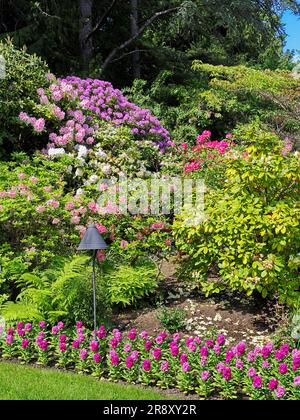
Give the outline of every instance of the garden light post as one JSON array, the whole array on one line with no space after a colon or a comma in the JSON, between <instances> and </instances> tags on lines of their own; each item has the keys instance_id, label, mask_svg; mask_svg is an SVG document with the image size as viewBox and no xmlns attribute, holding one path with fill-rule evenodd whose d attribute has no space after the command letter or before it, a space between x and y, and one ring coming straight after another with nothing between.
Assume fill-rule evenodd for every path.
<instances>
[{"instance_id":1,"label":"garden light post","mask_svg":"<svg viewBox=\"0 0 300 420\"><path fill-rule=\"evenodd\" d=\"M96 329L97 331L97 325L96 302L96 261L97 251L104 250L108 248L108 246L94 224L91 224L88 228L78 248L79 251L93 251L93 298L94 320L94 336L97 341Z\"/></svg>"}]
</instances>

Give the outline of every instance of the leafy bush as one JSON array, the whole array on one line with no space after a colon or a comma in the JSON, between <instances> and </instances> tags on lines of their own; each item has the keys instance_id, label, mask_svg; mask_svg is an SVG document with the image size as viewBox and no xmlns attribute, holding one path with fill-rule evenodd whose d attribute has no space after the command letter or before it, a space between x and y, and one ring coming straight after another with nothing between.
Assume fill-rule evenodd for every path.
<instances>
[{"instance_id":1,"label":"leafy bush","mask_svg":"<svg viewBox=\"0 0 300 420\"><path fill-rule=\"evenodd\" d=\"M249 143L253 144L243 152L236 151L227 158L226 178L223 189L208 190L205 202L205 220L199 224L192 225L185 220L187 214L183 214L177 221L175 227L178 247L189 256L187 264L195 277L199 277L201 286L207 295L227 289L243 291L250 295L257 291L264 297L273 297L278 294L281 300L291 305L299 303L300 231L300 218L299 195L300 189L299 152L292 153L273 135L257 128L253 135L253 125L249 130ZM219 282L208 281L209 272L217 270L221 277Z\"/></svg>"},{"instance_id":2,"label":"leafy bush","mask_svg":"<svg viewBox=\"0 0 300 420\"><path fill-rule=\"evenodd\" d=\"M157 316L158 320L162 323L163 327L165 327L168 332L173 333L181 331L185 327L187 314L185 310L182 310L174 308L170 308L164 307L159 312Z\"/></svg>"},{"instance_id":3,"label":"leafy bush","mask_svg":"<svg viewBox=\"0 0 300 420\"><path fill-rule=\"evenodd\" d=\"M299 94L299 80L294 79L288 72L280 71L260 70L243 66L217 66L195 62L193 66L194 75L183 85L175 82L173 72L162 72L150 86L145 82L137 81L128 93L131 99L142 106L150 107L170 131L178 143L182 142L192 144L200 131L208 128L215 135L219 137L233 130L237 124L246 124L258 118L284 136L288 135L300 145L299 132L300 125L299 114L300 109Z\"/></svg>"},{"instance_id":4,"label":"leafy bush","mask_svg":"<svg viewBox=\"0 0 300 420\"><path fill-rule=\"evenodd\" d=\"M120 265L116 266L105 275L105 280L107 283L107 291L111 304L120 304L124 306L132 305L138 302L138 300L142 299L154 292L157 286L157 269L151 262L139 262L133 266L125 265Z\"/></svg>"},{"instance_id":5,"label":"leafy bush","mask_svg":"<svg viewBox=\"0 0 300 420\"><path fill-rule=\"evenodd\" d=\"M36 320L43 319L55 323L62 319L67 319L69 323L75 322L76 319L81 319L89 325L94 316L92 311L93 305L92 284L91 280L92 276L92 270L89 257L85 256L76 256L72 258L65 258L61 259L55 258L51 267L43 272L36 271L32 273L28 272L23 274L16 282L20 292L17 297L16 303L8 302L2 306L1 314L8 322L13 321ZM109 313L109 307L106 295L103 281L98 283L97 291L98 319L99 323L106 321Z\"/></svg>"},{"instance_id":6,"label":"leafy bush","mask_svg":"<svg viewBox=\"0 0 300 420\"><path fill-rule=\"evenodd\" d=\"M34 151L38 144L33 141L32 135L28 139L29 131L20 133L20 125L18 120L19 112L24 111L30 112L38 98L37 91L38 88L47 86L49 84L46 77L48 71L48 67L41 59L34 55L27 54L25 49L19 50L14 47L11 41L0 42L0 56L4 57L6 64L6 77L0 81L0 124L1 128L0 135L0 159L7 157L7 154L15 150Z\"/></svg>"}]
</instances>

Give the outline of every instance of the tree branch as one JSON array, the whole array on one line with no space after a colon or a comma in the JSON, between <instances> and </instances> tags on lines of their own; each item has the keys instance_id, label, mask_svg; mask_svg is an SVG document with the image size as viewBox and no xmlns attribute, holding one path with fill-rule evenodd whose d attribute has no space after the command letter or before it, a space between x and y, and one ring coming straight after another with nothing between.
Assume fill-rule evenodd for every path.
<instances>
[{"instance_id":1,"label":"tree branch","mask_svg":"<svg viewBox=\"0 0 300 420\"><path fill-rule=\"evenodd\" d=\"M87 37L86 40L87 41L102 27L103 23L108 16L109 14L116 4L118 0L113 0L109 7L106 10L97 23Z\"/></svg>"},{"instance_id":2,"label":"tree branch","mask_svg":"<svg viewBox=\"0 0 300 420\"><path fill-rule=\"evenodd\" d=\"M131 51L127 53L125 53L121 56L113 60L112 59L110 63L113 63L121 60L127 56L131 55L137 52L146 52L149 50L143 49L138 49Z\"/></svg>"},{"instance_id":3,"label":"tree branch","mask_svg":"<svg viewBox=\"0 0 300 420\"><path fill-rule=\"evenodd\" d=\"M104 71L112 61L118 52L126 48L134 42L139 36L143 34L148 27L156 20L161 17L167 14L169 14L176 11L180 9L180 7L175 7L159 12L155 13L152 17L147 20L143 26L139 29L137 33L122 44L114 49L108 56L105 61L102 67Z\"/></svg>"}]
</instances>

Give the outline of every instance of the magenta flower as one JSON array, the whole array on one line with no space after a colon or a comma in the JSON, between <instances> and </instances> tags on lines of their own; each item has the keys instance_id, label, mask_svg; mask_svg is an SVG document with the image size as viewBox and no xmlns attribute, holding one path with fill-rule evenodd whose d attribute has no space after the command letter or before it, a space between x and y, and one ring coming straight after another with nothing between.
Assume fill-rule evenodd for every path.
<instances>
[{"instance_id":1,"label":"magenta flower","mask_svg":"<svg viewBox=\"0 0 300 420\"><path fill-rule=\"evenodd\" d=\"M64 334L62 334L61 336L60 334L59 341L61 343L62 343L66 342L67 338L68 337Z\"/></svg>"},{"instance_id":2,"label":"magenta flower","mask_svg":"<svg viewBox=\"0 0 300 420\"><path fill-rule=\"evenodd\" d=\"M182 368L185 373L188 373L191 369L191 367L189 363L188 362L184 362L186 363L183 363Z\"/></svg>"},{"instance_id":3,"label":"magenta flower","mask_svg":"<svg viewBox=\"0 0 300 420\"><path fill-rule=\"evenodd\" d=\"M129 353L131 351L132 347L132 345L130 344L125 344L124 349L124 353Z\"/></svg>"},{"instance_id":4,"label":"magenta flower","mask_svg":"<svg viewBox=\"0 0 300 420\"><path fill-rule=\"evenodd\" d=\"M78 349L80 345L80 341L78 340L74 340L72 344L72 346L74 349Z\"/></svg>"},{"instance_id":5,"label":"magenta flower","mask_svg":"<svg viewBox=\"0 0 300 420\"><path fill-rule=\"evenodd\" d=\"M25 330L26 332L30 332L32 329L32 325L29 323L28 322L25 326Z\"/></svg>"},{"instance_id":6,"label":"magenta flower","mask_svg":"<svg viewBox=\"0 0 300 420\"><path fill-rule=\"evenodd\" d=\"M280 399L284 397L282 396L284 396L286 392L284 388L280 386L279 386L275 392L275 393L278 399L279 398Z\"/></svg>"},{"instance_id":7,"label":"magenta flower","mask_svg":"<svg viewBox=\"0 0 300 420\"><path fill-rule=\"evenodd\" d=\"M76 328L78 329L82 329L83 325L83 323L84 322L80 321L76 323Z\"/></svg>"},{"instance_id":8,"label":"magenta flower","mask_svg":"<svg viewBox=\"0 0 300 420\"><path fill-rule=\"evenodd\" d=\"M86 349L81 349L80 352L80 357L82 361L85 361L87 358L88 354L88 350Z\"/></svg>"},{"instance_id":9,"label":"magenta flower","mask_svg":"<svg viewBox=\"0 0 300 420\"><path fill-rule=\"evenodd\" d=\"M137 331L136 329L132 329L128 334L128 338L133 341L134 340L135 340L137 335Z\"/></svg>"},{"instance_id":10,"label":"magenta flower","mask_svg":"<svg viewBox=\"0 0 300 420\"><path fill-rule=\"evenodd\" d=\"M196 351L197 347L195 343L193 342L189 344L188 349L190 353L194 353Z\"/></svg>"},{"instance_id":11,"label":"magenta flower","mask_svg":"<svg viewBox=\"0 0 300 420\"><path fill-rule=\"evenodd\" d=\"M146 341L144 345L144 348L148 351L151 349L152 345L151 341Z\"/></svg>"},{"instance_id":12,"label":"magenta flower","mask_svg":"<svg viewBox=\"0 0 300 420\"><path fill-rule=\"evenodd\" d=\"M6 343L10 346L13 344L14 340L14 339L13 335L7 335L6 339Z\"/></svg>"},{"instance_id":13,"label":"magenta flower","mask_svg":"<svg viewBox=\"0 0 300 420\"><path fill-rule=\"evenodd\" d=\"M297 388L298 387L300 386L300 376L296 377L294 379L294 384Z\"/></svg>"},{"instance_id":14,"label":"magenta flower","mask_svg":"<svg viewBox=\"0 0 300 420\"><path fill-rule=\"evenodd\" d=\"M110 354L110 358L112 366L117 366L119 363L119 359L118 355L115 351L111 351Z\"/></svg>"},{"instance_id":15,"label":"magenta flower","mask_svg":"<svg viewBox=\"0 0 300 420\"><path fill-rule=\"evenodd\" d=\"M224 366L223 370L222 371L222 377L226 380L224 381L229 382L231 379L232 375L232 371L230 367Z\"/></svg>"},{"instance_id":16,"label":"magenta flower","mask_svg":"<svg viewBox=\"0 0 300 420\"><path fill-rule=\"evenodd\" d=\"M236 361L236 366L239 370L243 370L244 368L244 362L242 360L238 359Z\"/></svg>"},{"instance_id":17,"label":"magenta flower","mask_svg":"<svg viewBox=\"0 0 300 420\"><path fill-rule=\"evenodd\" d=\"M39 326L41 329L45 329L46 327L46 322L45 321L41 321L39 322Z\"/></svg>"},{"instance_id":18,"label":"magenta flower","mask_svg":"<svg viewBox=\"0 0 300 420\"><path fill-rule=\"evenodd\" d=\"M285 375L288 371L288 368L286 363L282 363L284 364L280 364L279 368L279 372L281 375Z\"/></svg>"},{"instance_id":19,"label":"magenta flower","mask_svg":"<svg viewBox=\"0 0 300 420\"><path fill-rule=\"evenodd\" d=\"M167 372L169 369L169 365L168 361L164 361L161 363L160 370L163 372Z\"/></svg>"},{"instance_id":20,"label":"magenta flower","mask_svg":"<svg viewBox=\"0 0 300 420\"><path fill-rule=\"evenodd\" d=\"M149 372L151 369L151 361L147 359L143 361L143 367L144 371Z\"/></svg>"},{"instance_id":21,"label":"magenta flower","mask_svg":"<svg viewBox=\"0 0 300 420\"><path fill-rule=\"evenodd\" d=\"M161 336L157 336L155 340L156 344L161 345L163 342L164 341L162 337Z\"/></svg>"},{"instance_id":22,"label":"magenta flower","mask_svg":"<svg viewBox=\"0 0 300 420\"><path fill-rule=\"evenodd\" d=\"M252 351L248 353L247 360L252 363L254 362L256 357L254 352Z\"/></svg>"},{"instance_id":23,"label":"magenta flower","mask_svg":"<svg viewBox=\"0 0 300 420\"><path fill-rule=\"evenodd\" d=\"M262 382L263 382L261 377L259 376L255 376L257 377L254 377L253 383L253 387L256 389L258 389L262 388Z\"/></svg>"},{"instance_id":24,"label":"magenta flower","mask_svg":"<svg viewBox=\"0 0 300 420\"><path fill-rule=\"evenodd\" d=\"M184 352L180 357L180 364L182 365L188 361L188 358L186 354Z\"/></svg>"},{"instance_id":25,"label":"magenta flower","mask_svg":"<svg viewBox=\"0 0 300 420\"><path fill-rule=\"evenodd\" d=\"M272 378L269 382L268 388L273 391L276 390L279 384L279 381L276 379Z\"/></svg>"},{"instance_id":26,"label":"magenta flower","mask_svg":"<svg viewBox=\"0 0 300 420\"><path fill-rule=\"evenodd\" d=\"M100 347L98 342L96 341L92 341L90 344L91 351L94 353L97 353L99 351L99 347Z\"/></svg>"},{"instance_id":27,"label":"magenta flower","mask_svg":"<svg viewBox=\"0 0 300 420\"><path fill-rule=\"evenodd\" d=\"M58 322L57 326L59 329L60 330L64 328L64 323L62 322Z\"/></svg>"},{"instance_id":28,"label":"magenta flower","mask_svg":"<svg viewBox=\"0 0 300 420\"><path fill-rule=\"evenodd\" d=\"M217 343L221 346L225 345L226 341L226 339L224 335L219 335L217 339Z\"/></svg>"},{"instance_id":29,"label":"magenta flower","mask_svg":"<svg viewBox=\"0 0 300 420\"><path fill-rule=\"evenodd\" d=\"M242 342L238 344L236 350L237 348L237 356L239 357L243 356L246 350L246 344L243 342Z\"/></svg>"},{"instance_id":30,"label":"magenta flower","mask_svg":"<svg viewBox=\"0 0 300 420\"><path fill-rule=\"evenodd\" d=\"M270 363L266 361L265 360L262 364L262 368L265 369L269 369L270 367Z\"/></svg>"},{"instance_id":31,"label":"magenta flower","mask_svg":"<svg viewBox=\"0 0 300 420\"><path fill-rule=\"evenodd\" d=\"M137 361L139 358L139 352L135 350L135 352L134 350L131 354L131 358L134 360L132 361Z\"/></svg>"},{"instance_id":32,"label":"magenta flower","mask_svg":"<svg viewBox=\"0 0 300 420\"><path fill-rule=\"evenodd\" d=\"M59 327L58 326L54 326L52 329L52 333L53 335L57 335L59 332Z\"/></svg>"},{"instance_id":33,"label":"magenta flower","mask_svg":"<svg viewBox=\"0 0 300 420\"><path fill-rule=\"evenodd\" d=\"M100 340L106 337L106 330L104 326L101 326L97 332L96 333L97 336Z\"/></svg>"},{"instance_id":34,"label":"magenta flower","mask_svg":"<svg viewBox=\"0 0 300 420\"><path fill-rule=\"evenodd\" d=\"M59 349L61 353L65 353L67 351L67 347L65 342L61 342L59 345Z\"/></svg>"},{"instance_id":35,"label":"magenta flower","mask_svg":"<svg viewBox=\"0 0 300 420\"><path fill-rule=\"evenodd\" d=\"M215 345L213 348L214 353L218 355L222 354L221 353L221 347L219 345Z\"/></svg>"},{"instance_id":36,"label":"magenta flower","mask_svg":"<svg viewBox=\"0 0 300 420\"><path fill-rule=\"evenodd\" d=\"M22 348L25 349L27 348L29 344L29 340L27 339L23 339L22 342Z\"/></svg>"},{"instance_id":37,"label":"magenta flower","mask_svg":"<svg viewBox=\"0 0 300 420\"><path fill-rule=\"evenodd\" d=\"M201 375L201 377L202 381L206 382L209 378L210 376L210 372L206 371L203 371Z\"/></svg>"},{"instance_id":38,"label":"magenta flower","mask_svg":"<svg viewBox=\"0 0 300 420\"><path fill-rule=\"evenodd\" d=\"M248 371L248 374L249 378L254 378L257 374L256 369L252 368L251 367Z\"/></svg>"},{"instance_id":39,"label":"magenta flower","mask_svg":"<svg viewBox=\"0 0 300 420\"><path fill-rule=\"evenodd\" d=\"M44 340L42 341L38 344L40 349L44 352L48 349L49 344L48 341L44 341Z\"/></svg>"},{"instance_id":40,"label":"magenta flower","mask_svg":"<svg viewBox=\"0 0 300 420\"><path fill-rule=\"evenodd\" d=\"M93 360L96 362L94 363L100 364L102 359L100 354L98 353L97 353L93 355Z\"/></svg>"},{"instance_id":41,"label":"magenta flower","mask_svg":"<svg viewBox=\"0 0 300 420\"><path fill-rule=\"evenodd\" d=\"M127 356L125 363L127 368L130 369L131 369L134 363L134 361L130 355L128 358Z\"/></svg>"},{"instance_id":42,"label":"magenta flower","mask_svg":"<svg viewBox=\"0 0 300 420\"><path fill-rule=\"evenodd\" d=\"M215 345L214 341L210 340L209 339L206 343L207 347L209 348L213 348Z\"/></svg>"},{"instance_id":43,"label":"magenta flower","mask_svg":"<svg viewBox=\"0 0 300 420\"><path fill-rule=\"evenodd\" d=\"M170 346L171 353L172 357L177 357L179 353L179 347L177 345L173 344L174 345Z\"/></svg>"},{"instance_id":44,"label":"magenta flower","mask_svg":"<svg viewBox=\"0 0 300 420\"><path fill-rule=\"evenodd\" d=\"M140 336L142 339L147 340L149 335L147 331L142 331L142 334L141 332Z\"/></svg>"},{"instance_id":45,"label":"magenta flower","mask_svg":"<svg viewBox=\"0 0 300 420\"><path fill-rule=\"evenodd\" d=\"M159 348L154 348L154 351L153 349L152 354L155 359L155 360L159 360L161 358L162 350Z\"/></svg>"},{"instance_id":46,"label":"magenta flower","mask_svg":"<svg viewBox=\"0 0 300 420\"><path fill-rule=\"evenodd\" d=\"M207 357L209 353L209 352L208 348L204 346L204 348L203 346L200 350L200 353L202 357Z\"/></svg>"},{"instance_id":47,"label":"magenta flower","mask_svg":"<svg viewBox=\"0 0 300 420\"><path fill-rule=\"evenodd\" d=\"M110 342L111 347L114 349L116 349L118 347L119 341L114 337L113 337Z\"/></svg>"},{"instance_id":48,"label":"magenta flower","mask_svg":"<svg viewBox=\"0 0 300 420\"><path fill-rule=\"evenodd\" d=\"M225 361L225 363L229 363L233 358L234 360L235 354L232 350L228 350L230 351L227 351Z\"/></svg>"}]
</instances>

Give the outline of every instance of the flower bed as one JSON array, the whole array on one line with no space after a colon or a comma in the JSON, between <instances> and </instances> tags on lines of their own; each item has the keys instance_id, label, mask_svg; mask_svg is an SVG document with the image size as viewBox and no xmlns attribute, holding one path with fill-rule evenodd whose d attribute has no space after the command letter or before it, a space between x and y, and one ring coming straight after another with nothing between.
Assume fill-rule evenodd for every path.
<instances>
[{"instance_id":1,"label":"flower bed","mask_svg":"<svg viewBox=\"0 0 300 420\"><path fill-rule=\"evenodd\" d=\"M192 337L185 340L181 339L179 334L169 335L163 331L155 338L150 337L145 330L140 334L134 329L125 334L116 329L108 333L102 325L97 332L97 340L93 339L93 334L79 322L73 329L66 329L62 321L49 330L45 322L41 322L36 326L20 323L14 328L9 329L1 343L1 358L6 359L18 359L23 363L36 363L42 365L54 365L61 368L72 369L98 377L104 377L114 381L122 380L131 383L138 383L149 386L155 385L163 389L170 388L177 388L186 393L197 393L202 399L218 394L224 398L231 399L243 396L252 399L300 399L300 351L285 343L277 348L271 343L261 348L247 349L246 344L242 342L232 348L227 347L225 337L221 335L209 340L202 340L198 337Z\"/></svg>"}]
</instances>

